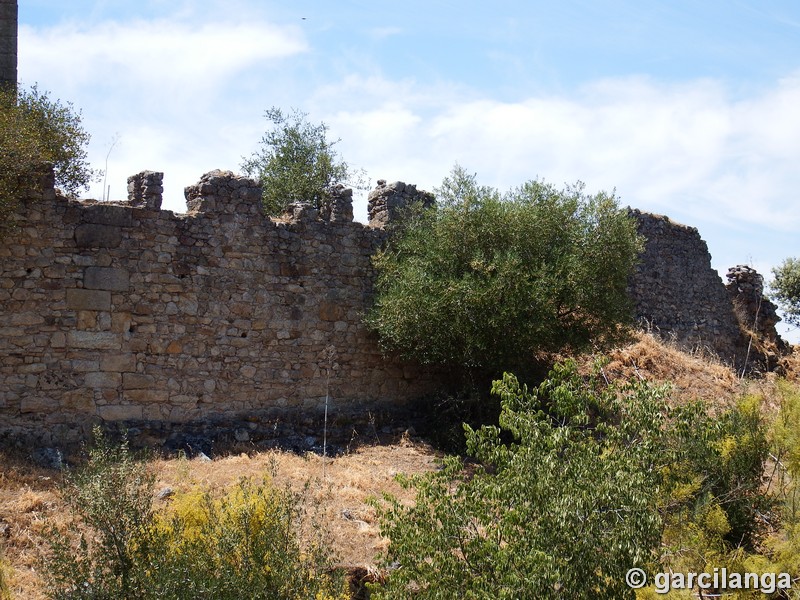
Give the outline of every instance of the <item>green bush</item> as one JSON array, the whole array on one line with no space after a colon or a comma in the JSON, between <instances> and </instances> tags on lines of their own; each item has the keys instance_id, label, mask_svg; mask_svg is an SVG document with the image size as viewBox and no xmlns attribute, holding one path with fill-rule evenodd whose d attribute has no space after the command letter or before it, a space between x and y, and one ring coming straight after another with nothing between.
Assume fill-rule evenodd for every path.
<instances>
[{"instance_id":1,"label":"green bush","mask_svg":"<svg viewBox=\"0 0 800 600\"><path fill-rule=\"evenodd\" d=\"M135 460L125 443L112 445L96 430L96 447L91 450L86 465L65 477L64 497L78 519L68 531L50 530L49 552L44 558L44 570L50 596L57 599L220 599L341 600L342 580L332 569L331 555L320 536L308 544L300 544L297 538L303 515L297 494L275 489L267 482L257 485L245 479L219 500L201 491L180 495L166 512L153 509L153 478L143 462Z\"/></svg>"},{"instance_id":2,"label":"green bush","mask_svg":"<svg viewBox=\"0 0 800 600\"><path fill-rule=\"evenodd\" d=\"M0 225L6 225L21 196L37 186L42 173L43 162L53 164L56 185L67 195L74 195L78 190L86 188L97 173L88 166L86 148L90 138L82 126L80 112L76 112L71 104L54 100L34 86L30 90L9 88L0 89Z\"/></svg>"},{"instance_id":3,"label":"green bush","mask_svg":"<svg viewBox=\"0 0 800 600\"><path fill-rule=\"evenodd\" d=\"M10 590L8 586L8 568L4 559L0 551L0 600L11 600L12 596Z\"/></svg>"},{"instance_id":4,"label":"green bush","mask_svg":"<svg viewBox=\"0 0 800 600\"><path fill-rule=\"evenodd\" d=\"M145 590L142 572L150 553L148 532L153 523L152 492L155 479L142 461L137 460L130 451L126 439L119 444L114 444L104 436L99 428L94 429L94 446L90 449L87 462L76 471L66 471L61 495L78 520L69 531L50 530L48 537L50 549L43 565L50 594L56 599L135 598Z\"/></svg>"},{"instance_id":5,"label":"green bush","mask_svg":"<svg viewBox=\"0 0 800 600\"><path fill-rule=\"evenodd\" d=\"M741 569L746 552L756 550L772 505L761 482L769 447L758 400L748 397L729 410L711 413L707 402L671 408L665 400L666 389L642 383L608 384L599 375L581 376L572 362L555 366L548 379L530 392L508 373L492 387L503 403L499 427L465 428L469 453L478 461L477 467L450 456L441 471L403 481L417 488L416 505L407 508L391 497L378 506L382 529L391 541L386 562L400 564L375 598L614 598L634 598L634 592L625 585L625 573L635 566L652 573L671 570L700 572L718 565Z\"/></svg>"},{"instance_id":6,"label":"green bush","mask_svg":"<svg viewBox=\"0 0 800 600\"><path fill-rule=\"evenodd\" d=\"M561 190L534 180L502 196L495 189L477 185L476 179L457 166L437 192L437 207L412 214L383 251L373 258L377 273L375 304L365 322L378 333L383 350L396 352L419 361L456 367L488 369L495 376L505 371L526 368L536 351L576 350L615 336L619 323L629 322L631 315L626 283L642 247L634 222L610 194L585 195L581 184Z\"/></svg>"},{"instance_id":7,"label":"green bush","mask_svg":"<svg viewBox=\"0 0 800 600\"><path fill-rule=\"evenodd\" d=\"M273 107L265 112L265 116L273 127L262 137L260 149L242 163L242 169L247 175L259 179L263 189L263 204L266 214L276 216L286 211L289 204L295 202L307 202L320 209L330 187L339 183L364 188L362 171L354 172L338 155L334 148L338 140L330 142L327 138L328 127L323 123L315 125L307 121L307 114L296 109L285 115L280 109Z\"/></svg>"},{"instance_id":8,"label":"green bush","mask_svg":"<svg viewBox=\"0 0 800 600\"><path fill-rule=\"evenodd\" d=\"M466 428L468 450L480 463L465 470L464 462L452 457L445 460L443 470L404 481L418 489L415 506L408 508L389 496L388 504L378 505L382 529L391 541L387 561L400 563L383 588L376 590L375 598L477 599L618 598L634 597L623 579L628 568L650 564L660 536L660 521L656 506L660 456L661 390L641 385L604 389L597 379L580 378L573 363L556 366L549 379L530 392L508 373L492 389L502 400L501 428L513 436L513 443L502 443L499 427Z\"/></svg>"},{"instance_id":9,"label":"green bush","mask_svg":"<svg viewBox=\"0 0 800 600\"><path fill-rule=\"evenodd\" d=\"M158 517L153 534L159 552L152 562L151 586L159 590L162 598L206 598L237 600L241 598L344 600L342 578L334 574L330 552L320 537L310 544L302 547L296 534L303 516L299 496L288 490L278 490L265 481L259 486L248 480L243 480L221 499L214 499L209 494L197 491L177 497L170 510Z\"/></svg>"},{"instance_id":10,"label":"green bush","mask_svg":"<svg viewBox=\"0 0 800 600\"><path fill-rule=\"evenodd\" d=\"M773 295L778 302L784 312L784 316L788 322L796 326L800 326L800 259L794 258L787 258L780 266L773 268L772 272L774 278L771 284Z\"/></svg>"}]
</instances>

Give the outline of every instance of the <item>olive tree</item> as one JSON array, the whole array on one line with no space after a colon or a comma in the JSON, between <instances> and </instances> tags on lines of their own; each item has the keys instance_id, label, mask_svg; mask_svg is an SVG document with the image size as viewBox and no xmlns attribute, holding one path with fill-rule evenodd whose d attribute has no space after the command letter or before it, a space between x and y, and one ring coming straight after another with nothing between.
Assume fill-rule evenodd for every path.
<instances>
[{"instance_id":1,"label":"olive tree","mask_svg":"<svg viewBox=\"0 0 800 600\"><path fill-rule=\"evenodd\" d=\"M773 295L777 300L783 311L786 321L796 326L800 326L800 259L794 258L788 258L780 265L772 270L774 279L771 285Z\"/></svg>"},{"instance_id":2,"label":"olive tree","mask_svg":"<svg viewBox=\"0 0 800 600\"><path fill-rule=\"evenodd\" d=\"M307 120L308 114L295 109L287 114L278 108L274 107L265 112L265 117L271 124L271 129L265 133L261 140L259 149L242 163L242 169L246 174L259 180L263 189L262 200L266 214L274 216L285 212L289 204L300 201L308 202L319 209L330 188L337 184L344 184L359 188L363 187L361 171L351 171L349 165L340 158L334 147L340 140L327 140L328 127L325 123L313 124Z\"/></svg>"},{"instance_id":3,"label":"olive tree","mask_svg":"<svg viewBox=\"0 0 800 600\"><path fill-rule=\"evenodd\" d=\"M86 148L91 136L83 129L80 111L76 111L72 104L51 99L48 94L34 86L29 89L4 88L0 93L0 223L7 225L20 196L36 186L46 163L52 164L55 175L55 183L66 195L75 195L80 189L86 189L97 173L88 165Z\"/></svg>"},{"instance_id":4,"label":"olive tree","mask_svg":"<svg viewBox=\"0 0 800 600\"><path fill-rule=\"evenodd\" d=\"M531 181L503 195L493 188L478 185L475 177L457 166L437 191L437 205L431 209L413 212L373 261L377 271L376 298L365 322L378 333L383 348L426 363L468 368L484 368L497 373L528 363L535 351L579 350L590 344L612 339L631 314L627 286L628 278L643 246L633 221L610 193L585 194L582 183L560 190L541 181Z\"/></svg>"}]
</instances>

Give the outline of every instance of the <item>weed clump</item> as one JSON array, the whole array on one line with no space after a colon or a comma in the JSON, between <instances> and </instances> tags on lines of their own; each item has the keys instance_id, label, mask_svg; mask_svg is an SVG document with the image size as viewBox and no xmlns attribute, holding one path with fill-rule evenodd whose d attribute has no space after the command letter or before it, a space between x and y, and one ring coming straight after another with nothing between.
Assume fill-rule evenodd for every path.
<instances>
[{"instance_id":1,"label":"weed clump","mask_svg":"<svg viewBox=\"0 0 800 600\"><path fill-rule=\"evenodd\" d=\"M155 479L143 461L135 459L125 440L114 445L96 428L95 443L84 466L64 476L63 497L76 518L70 526L61 529L51 528L48 534L48 550L42 560L50 597L67 600L110 598L163 599L205 598L226 599L298 599L340 600L344 584L332 568L332 554L320 539L302 545L297 534L306 516L297 493L273 487L267 478L259 483L244 479L218 499L199 489L175 497L166 510L155 510L153 497Z\"/></svg>"}]
</instances>

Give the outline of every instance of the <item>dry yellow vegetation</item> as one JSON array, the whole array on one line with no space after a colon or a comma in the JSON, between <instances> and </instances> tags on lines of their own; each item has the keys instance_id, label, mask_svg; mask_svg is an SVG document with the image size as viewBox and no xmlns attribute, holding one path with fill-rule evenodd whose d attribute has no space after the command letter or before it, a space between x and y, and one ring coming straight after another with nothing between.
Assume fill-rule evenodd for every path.
<instances>
[{"instance_id":1,"label":"dry yellow vegetation","mask_svg":"<svg viewBox=\"0 0 800 600\"><path fill-rule=\"evenodd\" d=\"M426 444L402 439L393 444L361 447L346 455L325 459L324 470L322 457L314 454L301 455L274 450L263 452L242 452L207 461L176 458L152 460L150 465L157 477L155 493L169 487L176 493L200 488L219 496L245 476L258 481L267 474L276 486L287 486L302 493L304 508L326 527L330 546L334 548L338 563L349 570L372 568L388 543L380 535L373 508L366 504L367 498L389 492L409 501L413 496L412 491L402 489L395 479L398 473L417 474L436 467L436 452ZM71 518L58 492L59 473L37 467L18 457L0 454L0 543L11 571L8 583L14 598L37 600L45 598L37 568L37 557L42 545L41 533L47 522L61 523ZM167 498L156 500L156 507L171 500Z\"/></svg>"}]
</instances>

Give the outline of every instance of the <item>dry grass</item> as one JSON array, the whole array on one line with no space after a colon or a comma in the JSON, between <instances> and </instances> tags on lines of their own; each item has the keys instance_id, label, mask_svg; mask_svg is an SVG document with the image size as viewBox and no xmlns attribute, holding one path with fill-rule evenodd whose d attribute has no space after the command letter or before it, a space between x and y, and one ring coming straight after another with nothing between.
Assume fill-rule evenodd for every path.
<instances>
[{"instance_id":1,"label":"dry grass","mask_svg":"<svg viewBox=\"0 0 800 600\"><path fill-rule=\"evenodd\" d=\"M56 490L57 473L36 467L19 458L0 453L0 551L12 568L8 584L14 598L37 600L44 599L41 589L41 581L37 571L37 558L43 529L47 520L57 522L64 518L64 505Z\"/></svg>"},{"instance_id":2,"label":"dry grass","mask_svg":"<svg viewBox=\"0 0 800 600\"><path fill-rule=\"evenodd\" d=\"M743 392L746 384L739 379L733 369L719 361L715 356L700 352L689 353L648 333L637 333L632 344L611 351L608 355L610 362L604 369L604 374L610 379L640 379L656 383L671 383L673 392L671 397L678 402L700 399L713 400L723 405L727 405Z\"/></svg>"},{"instance_id":3,"label":"dry grass","mask_svg":"<svg viewBox=\"0 0 800 600\"><path fill-rule=\"evenodd\" d=\"M158 459L149 463L157 477L156 493L167 486L178 492L199 488L219 495L244 477L260 480L267 475L276 486L288 486L302 494L307 512L323 525L327 540L335 552L339 564L348 568L372 569L388 542L381 537L374 509L365 503L367 498L389 492L410 503L414 491L403 490L394 479L398 473L415 474L435 469L437 455L428 445L404 439L393 445L363 447L340 457L326 459L324 479L322 457L311 454L303 456L281 451L241 453L206 462L196 459ZM46 522L63 523L71 519L57 489L58 473L37 468L23 460L0 454L0 545L12 570L10 585L13 599L43 600L42 582L37 571L37 556L42 543L41 534ZM170 500L156 500L157 507Z\"/></svg>"},{"instance_id":4,"label":"dry grass","mask_svg":"<svg viewBox=\"0 0 800 600\"><path fill-rule=\"evenodd\" d=\"M288 486L295 491L301 492L307 487L303 495L308 510L324 526L329 542L336 552L339 563L349 567L374 565L377 557L386 547L387 543L380 535L374 509L366 504L367 497L378 497L385 491L409 501L413 498L413 492L402 489L395 479L396 474L416 474L435 469L436 455L429 446L404 439L393 445L363 447L340 457L326 459L324 479L322 457L312 454L300 456L292 453L273 451L251 454L244 453L208 462L196 460L158 460L153 465L158 476L157 490L167 486L177 491L186 491L198 487L213 494L221 492L243 477L258 479L268 475L274 484L280 487Z\"/></svg>"}]
</instances>

